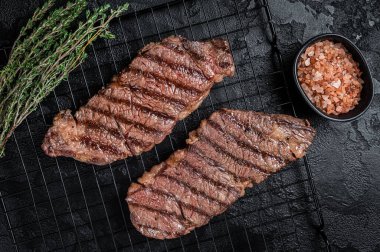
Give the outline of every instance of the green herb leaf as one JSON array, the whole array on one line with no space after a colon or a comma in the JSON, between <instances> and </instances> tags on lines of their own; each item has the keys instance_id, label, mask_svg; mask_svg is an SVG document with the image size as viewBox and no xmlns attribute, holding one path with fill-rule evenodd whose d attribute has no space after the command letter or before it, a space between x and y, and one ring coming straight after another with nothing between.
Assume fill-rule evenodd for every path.
<instances>
[{"instance_id":1,"label":"green herb leaf","mask_svg":"<svg viewBox=\"0 0 380 252\"><path fill-rule=\"evenodd\" d=\"M111 39L115 37L108 29L109 24L112 19L119 16L128 9L128 4L124 4L115 10L110 10L110 5L106 4L92 11L86 10L87 0L77 0L67 3L65 7L49 11L55 4L55 0L48 0L41 8L36 10L33 16L21 30L20 34L13 46L7 65L0 72L0 158L4 153L5 144L17 126L33 111L37 108L39 103L57 86L68 77L69 73L81 63L88 56L85 52L87 46L100 36L104 38ZM83 21L78 20L83 12L85 17Z\"/></svg>"}]
</instances>

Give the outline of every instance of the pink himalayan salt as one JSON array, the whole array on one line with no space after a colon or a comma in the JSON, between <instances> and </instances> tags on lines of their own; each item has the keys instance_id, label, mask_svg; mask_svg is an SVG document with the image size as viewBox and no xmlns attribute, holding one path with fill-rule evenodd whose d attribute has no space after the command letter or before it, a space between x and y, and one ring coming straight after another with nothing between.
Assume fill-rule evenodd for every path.
<instances>
[{"instance_id":1,"label":"pink himalayan salt","mask_svg":"<svg viewBox=\"0 0 380 252\"><path fill-rule=\"evenodd\" d=\"M326 113L336 115L350 111L357 105L360 99L360 93L364 82L361 78L361 72L358 63L353 60L352 56L341 43L335 43L326 39L325 41L320 41L308 47L301 56L302 62L298 62L298 70L297 75L303 89L308 97L315 105Z\"/></svg>"}]
</instances>

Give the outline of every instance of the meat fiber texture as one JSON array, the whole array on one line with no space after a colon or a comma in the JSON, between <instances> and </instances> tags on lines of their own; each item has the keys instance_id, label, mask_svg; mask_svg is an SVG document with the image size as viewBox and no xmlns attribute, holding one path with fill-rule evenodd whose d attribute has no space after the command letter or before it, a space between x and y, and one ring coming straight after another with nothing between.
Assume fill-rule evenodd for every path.
<instances>
[{"instance_id":1,"label":"meat fiber texture","mask_svg":"<svg viewBox=\"0 0 380 252\"><path fill-rule=\"evenodd\" d=\"M53 125L48 131L43 141L42 148L46 154L52 157L62 156L71 157L83 162L99 165L103 165L148 151L170 134L177 121L184 118L197 108L209 93L214 84L221 81L226 76L234 76L235 68L228 42L220 38L202 42L188 40L179 36L171 36L157 43L151 43L141 49L136 58L130 63L129 67L113 78L110 84L93 97L73 115L70 110L61 111L54 119Z\"/></svg>"},{"instance_id":2,"label":"meat fiber texture","mask_svg":"<svg viewBox=\"0 0 380 252\"><path fill-rule=\"evenodd\" d=\"M164 162L155 166L135 183L130 186L126 199L130 210L131 220L136 229L145 236L158 239L171 239L187 234L196 228L207 224L213 216L219 215L238 199L243 196L247 187L260 183L272 174L277 172L291 162L304 156L315 135L315 131L310 125L308 121L285 115L271 115L258 112L223 109L213 113L209 119L202 121L198 129L190 133L186 149L176 151Z\"/></svg>"}]
</instances>

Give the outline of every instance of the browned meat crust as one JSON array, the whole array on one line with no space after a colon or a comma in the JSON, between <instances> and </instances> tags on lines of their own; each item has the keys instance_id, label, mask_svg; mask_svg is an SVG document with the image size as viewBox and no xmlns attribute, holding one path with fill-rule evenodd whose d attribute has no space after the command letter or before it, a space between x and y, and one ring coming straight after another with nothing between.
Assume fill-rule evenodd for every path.
<instances>
[{"instance_id":1,"label":"browned meat crust","mask_svg":"<svg viewBox=\"0 0 380 252\"><path fill-rule=\"evenodd\" d=\"M231 53L227 41L220 39L213 39L205 42L191 41L179 36L171 36L157 43L152 43L142 48L138 55L131 63L128 68L115 77L109 85L92 98L72 116L71 111L62 111L55 117L53 125L47 133L43 142L42 148L46 154L53 157L60 156L72 157L80 161L100 165L105 164L150 150L156 144L160 143L172 130L176 122L182 119L196 109L208 94L214 84L221 81L225 76L232 76L235 70Z\"/></svg>"},{"instance_id":2,"label":"browned meat crust","mask_svg":"<svg viewBox=\"0 0 380 252\"><path fill-rule=\"evenodd\" d=\"M200 127L191 133L187 141L188 145L186 149L176 151L164 162L155 166L135 183L130 186L126 200L131 214L131 221L138 231L146 236L158 239L169 239L181 236L209 222L211 218L223 212L240 197L244 195L246 188L263 181L271 174L277 172L287 164L303 156L314 138L315 130L310 126L308 121L295 118L285 115L272 115L255 112L223 109L213 113L209 119L202 121Z\"/></svg>"}]
</instances>

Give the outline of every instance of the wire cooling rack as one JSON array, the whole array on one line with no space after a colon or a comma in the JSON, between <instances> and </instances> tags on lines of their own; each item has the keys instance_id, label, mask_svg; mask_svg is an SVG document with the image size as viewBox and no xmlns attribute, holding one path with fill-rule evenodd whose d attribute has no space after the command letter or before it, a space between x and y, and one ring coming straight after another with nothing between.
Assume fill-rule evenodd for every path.
<instances>
[{"instance_id":1,"label":"wire cooling rack","mask_svg":"<svg viewBox=\"0 0 380 252\"><path fill-rule=\"evenodd\" d=\"M323 229L323 219L307 159L299 160L254 188L248 189L246 194L225 213L212 219L210 223L178 239L163 241L145 238L134 229L129 219L129 211L124 199L128 186L152 166L166 159L174 150L184 147L188 132L198 127L200 120L206 118L215 110L223 107L279 113L296 114L289 95L280 52L277 46L277 38L267 1L214 0L210 1L193 0L189 1L174 1L150 8L138 11L133 6L129 12L112 23L111 30L117 35L117 39L110 41L100 40L88 49L89 58L70 75L68 81L62 83L16 131L6 146L6 157L0 160L0 184L1 216L0 243L2 247L12 247L17 251L40 250L91 251L97 250L154 251L283 251L329 248ZM102 167L87 165L68 158L50 158L43 154L40 145L53 117L59 110L69 108L76 110L108 82L113 75L128 65L139 49L150 42L159 40L172 34L179 34L191 39L198 40L220 37L227 38L231 46L236 67L236 75L215 86L200 108L178 124L171 135L149 152ZM0 63L5 64L9 49L0 50Z\"/></svg>"}]
</instances>

